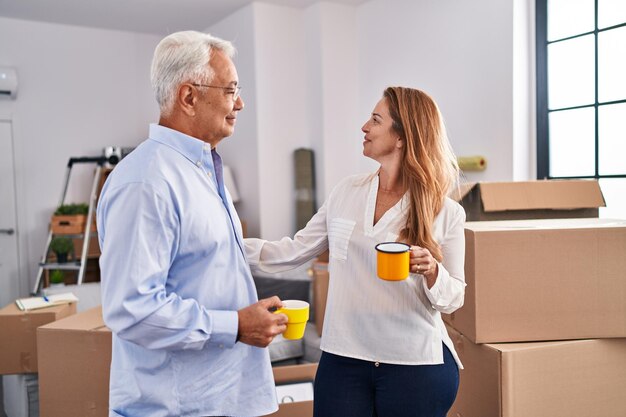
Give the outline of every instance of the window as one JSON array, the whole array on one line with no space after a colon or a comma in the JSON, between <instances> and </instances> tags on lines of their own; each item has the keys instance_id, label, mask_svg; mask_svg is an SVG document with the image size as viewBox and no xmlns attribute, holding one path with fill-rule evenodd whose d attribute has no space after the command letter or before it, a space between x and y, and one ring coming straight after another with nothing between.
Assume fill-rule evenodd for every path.
<instances>
[{"instance_id":1,"label":"window","mask_svg":"<svg viewBox=\"0 0 626 417\"><path fill-rule=\"evenodd\" d=\"M607 203L607 209L602 209L601 216L626 218L626 0L536 0L537 71L537 178L598 178Z\"/></svg>"}]
</instances>

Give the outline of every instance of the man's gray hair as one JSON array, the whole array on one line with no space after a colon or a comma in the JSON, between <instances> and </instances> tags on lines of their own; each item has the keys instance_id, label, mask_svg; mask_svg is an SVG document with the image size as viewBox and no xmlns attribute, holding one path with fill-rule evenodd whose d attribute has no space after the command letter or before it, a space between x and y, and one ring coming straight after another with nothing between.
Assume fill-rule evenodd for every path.
<instances>
[{"instance_id":1,"label":"man's gray hair","mask_svg":"<svg viewBox=\"0 0 626 417\"><path fill-rule=\"evenodd\" d=\"M194 82L206 84L210 83L214 75L213 71L208 64L214 48L223 52L231 59L235 53L235 48L230 42L213 36L209 34L193 31L183 31L171 34L160 41L155 50L151 68L151 83L162 115L167 116L172 112L179 84L186 82Z\"/></svg>"}]
</instances>

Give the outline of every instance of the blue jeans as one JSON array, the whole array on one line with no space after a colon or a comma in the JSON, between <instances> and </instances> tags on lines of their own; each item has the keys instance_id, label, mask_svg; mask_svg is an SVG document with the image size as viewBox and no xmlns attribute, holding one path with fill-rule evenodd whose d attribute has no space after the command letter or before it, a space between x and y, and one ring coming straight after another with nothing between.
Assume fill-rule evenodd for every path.
<instances>
[{"instance_id":1,"label":"blue jeans","mask_svg":"<svg viewBox=\"0 0 626 417\"><path fill-rule=\"evenodd\" d=\"M459 371L452 355L447 347L443 344L444 364L434 365L401 365L378 363L345 357L323 352L316 375L314 387L314 417L444 417L456 398L459 382Z\"/></svg>"}]
</instances>

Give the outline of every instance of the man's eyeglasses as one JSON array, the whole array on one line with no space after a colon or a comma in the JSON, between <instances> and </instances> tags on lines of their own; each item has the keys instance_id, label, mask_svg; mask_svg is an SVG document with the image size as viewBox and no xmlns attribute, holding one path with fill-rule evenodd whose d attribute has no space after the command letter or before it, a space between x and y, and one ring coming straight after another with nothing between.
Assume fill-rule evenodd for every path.
<instances>
[{"instance_id":1,"label":"man's eyeglasses","mask_svg":"<svg viewBox=\"0 0 626 417\"><path fill-rule=\"evenodd\" d=\"M232 94L232 98L233 102L236 102L240 96L241 86L229 87L215 86L202 84L192 83L191 85L197 87L216 88L224 90L228 94Z\"/></svg>"}]
</instances>

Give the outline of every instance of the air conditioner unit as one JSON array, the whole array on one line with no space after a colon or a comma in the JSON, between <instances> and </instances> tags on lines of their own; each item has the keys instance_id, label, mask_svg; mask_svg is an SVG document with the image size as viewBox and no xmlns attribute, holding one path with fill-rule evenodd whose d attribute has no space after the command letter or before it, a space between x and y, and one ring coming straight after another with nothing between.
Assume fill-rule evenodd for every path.
<instances>
[{"instance_id":1,"label":"air conditioner unit","mask_svg":"<svg viewBox=\"0 0 626 417\"><path fill-rule=\"evenodd\" d=\"M11 99L15 99L17 94L17 73L14 68L4 67L0 67L0 97L10 97Z\"/></svg>"}]
</instances>

